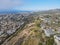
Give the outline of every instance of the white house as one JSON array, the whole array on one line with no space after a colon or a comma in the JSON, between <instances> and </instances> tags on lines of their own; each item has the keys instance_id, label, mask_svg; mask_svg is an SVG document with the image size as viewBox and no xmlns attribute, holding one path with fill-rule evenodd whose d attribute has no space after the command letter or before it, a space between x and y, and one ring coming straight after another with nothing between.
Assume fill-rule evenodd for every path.
<instances>
[{"instance_id":1,"label":"white house","mask_svg":"<svg viewBox=\"0 0 60 45\"><path fill-rule=\"evenodd\" d=\"M55 35L54 38L55 43L58 45L60 45L60 35Z\"/></svg>"},{"instance_id":2,"label":"white house","mask_svg":"<svg viewBox=\"0 0 60 45\"><path fill-rule=\"evenodd\" d=\"M51 37L50 36L55 34L54 29L44 29L44 32L47 37Z\"/></svg>"}]
</instances>

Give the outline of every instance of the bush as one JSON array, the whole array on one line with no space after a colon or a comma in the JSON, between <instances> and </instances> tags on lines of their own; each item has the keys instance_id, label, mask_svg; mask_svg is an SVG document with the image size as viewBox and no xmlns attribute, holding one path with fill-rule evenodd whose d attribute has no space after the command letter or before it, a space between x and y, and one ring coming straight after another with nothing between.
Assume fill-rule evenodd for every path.
<instances>
[{"instance_id":1,"label":"bush","mask_svg":"<svg viewBox=\"0 0 60 45\"><path fill-rule=\"evenodd\" d=\"M39 43L39 45L44 45L41 43Z\"/></svg>"}]
</instances>

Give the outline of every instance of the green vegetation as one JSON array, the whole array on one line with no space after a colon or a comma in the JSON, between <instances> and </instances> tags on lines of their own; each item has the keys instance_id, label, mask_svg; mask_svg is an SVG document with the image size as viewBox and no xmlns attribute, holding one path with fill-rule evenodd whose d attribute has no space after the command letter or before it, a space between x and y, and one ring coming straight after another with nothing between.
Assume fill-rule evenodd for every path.
<instances>
[{"instance_id":1,"label":"green vegetation","mask_svg":"<svg viewBox=\"0 0 60 45\"><path fill-rule=\"evenodd\" d=\"M53 45L54 44L54 40L53 37L49 37L51 38L47 38L46 45Z\"/></svg>"},{"instance_id":2,"label":"green vegetation","mask_svg":"<svg viewBox=\"0 0 60 45\"><path fill-rule=\"evenodd\" d=\"M33 26L32 27L35 27L30 29L30 34L29 37L23 41L23 43L21 45L42 45L41 41L43 41L43 38L42 38L42 33L40 32L40 19L39 18L37 20L36 19L34 23L36 24ZM42 40L40 41L40 40Z\"/></svg>"},{"instance_id":3,"label":"green vegetation","mask_svg":"<svg viewBox=\"0 0 60 45\"><path fill-rule=\"evenodd\" d=\"M36 26L40 28L41 19L40 21L39 16L36 21L35 19Z\"/></svg>"},{"instance_id":4,"label":"green vegetation","mask_svg":"<svg viewBox=\"0 0 60 45\"><path fill-rule=\"evenodd\" d=\"M44 45L41 43L39 43L39 45Z\"/></svg>"}]
</instances>

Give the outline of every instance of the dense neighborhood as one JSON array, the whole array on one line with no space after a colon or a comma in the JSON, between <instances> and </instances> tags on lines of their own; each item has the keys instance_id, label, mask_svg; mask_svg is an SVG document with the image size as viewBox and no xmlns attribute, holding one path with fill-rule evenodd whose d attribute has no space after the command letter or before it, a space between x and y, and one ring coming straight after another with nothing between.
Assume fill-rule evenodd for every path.
<instances>
[{"instance_id":1,"label":"dense neighborhood","mask_svg":"<svg viewBox=\"0 0 60 45\"><path fill-rule=\"evenodd\" d=\"M21 12L23 13L12 14L0 15L0 44L3 45L60 45L60 13L54 13L56 14L52 13L46 13L46 15L43 11L43 13L39 12Z\"/></svg>"}]
</instances>

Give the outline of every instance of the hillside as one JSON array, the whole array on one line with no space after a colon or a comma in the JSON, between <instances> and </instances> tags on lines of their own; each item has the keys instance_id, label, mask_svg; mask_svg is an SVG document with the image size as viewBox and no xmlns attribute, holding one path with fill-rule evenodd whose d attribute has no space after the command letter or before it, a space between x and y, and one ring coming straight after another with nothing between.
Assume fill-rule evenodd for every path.
<instances>
[{"instance_id":1,"label":"hillside","mask_svg":"<svg viewBox=\"0 0 60 45\"><path fill-rule=\"evenodd\" d=\"M34 12L33 16L34 15L45 14L60 14L60 9L50 9L52 10L48 10L40 11Z\"/></svg>"},{"instance_id":2,"label":"hillside","mask_svg":"<svg viewBox=\"0 0 60 45\"><path fill-rule=\"evenodd\" d=\"M38 24L34 22L34 23L27 24L23 29L23 30L15 34L15 36L11 38L10 36L2 45L38 45L40 40L40 31L39 33L40 29L39 31L40 28L35 24ZM34 37L35 37L35 38L34 39ZM35 43L32 43L33 42Z\"/></svg>"}]
</instances>

